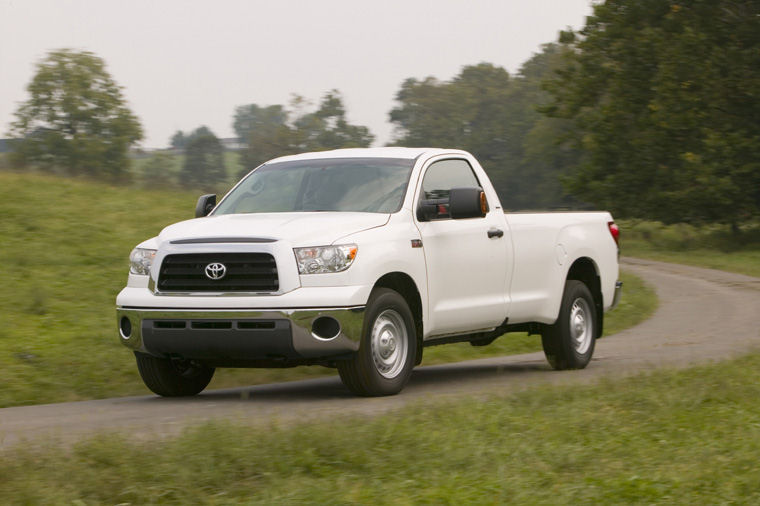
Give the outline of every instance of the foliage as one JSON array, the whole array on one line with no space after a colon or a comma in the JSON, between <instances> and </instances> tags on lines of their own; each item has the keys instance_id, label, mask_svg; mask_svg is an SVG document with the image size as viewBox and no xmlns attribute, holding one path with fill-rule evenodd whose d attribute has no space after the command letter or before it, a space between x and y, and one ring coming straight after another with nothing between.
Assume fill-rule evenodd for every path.
<instances>
[{"instance_id":1,"label":"foliage","mask_svg":"<svg viewBox=\"0 0 760 506\"><path fill-rule=\"evenodd\" d=\"M760 224L753 222L745 223L733 231L729 225L715 224L697 226L682 223L668 225L658 222L635 220L617 220L621 230L621 248L624 255L698 266L742 273L751 276L760 277Z\"/></svg>"},{"instance_id":2,"label":"foliage","mask_svg":"<svg viewBox=\"0 0 760 506\"><path fill-rule=\"evenodd\" d=\"M247 147L243 154L243 170L241 176L262 163L274 157L303 152L355 147L368 147L374 138L367 127L350 124L347 119L342 97L337 90L332 90L324 95L317 110L312 112L303 113L299 110L304 103L303 98L296 96L291 104L291 111L280 105L272 105L264 107L254 104L239 106L236 110L233 126L239 138L247 142Z\"/></svg>"},{"instance_id":3,"label":"foliage","mask_svg":"<svg viewBox=\"0 0 760 506\"><path fill-rule=\"evenodd\" d=\"M301 115L294 121L295 137L299 150L308 151L313 151L357 147L368 147L374 139L367 127L349 124L346 118L346 113L340 93L336 90L332 90L324 95L319 107L315 112Z\"/></svg>"},{"instance_id":4,"label":"foliage","mask_svg":"<svg viewBox=\"0 0 760 506\"><path fill-rule=\"evenodd\" d=\"M555 102L550 114L573 120L575 141L586 155L569 181L572 192L624 217L659 220L665 222L720 222L736 224L757 215L760 209L760 105L757 94L760 83L760 4L753 0L649 0L643 1L609 0L596 5L584 28L578 34L565 35L567 63L550 86Z\"/></svg>"},{"instance_id":5,"label":"foliage","mask_svg":"<svg viewBox=\"0 0 760 506\"><path fill-rule=\"evenodd\" d=\"M575 201L564 193L559 180L565 168L573 162L577 152L562 141L567 122L554 118L541 117L537 109L547 99L540 82L561 62L558 45L549 44L525 63L516 77L512 77L502 68L486 63L464 67L459 75L447 83L430 77L420 81L412 78L405 81L396 95L397 105L389 114L396 131L395 145L456 147L473 153L487 171L499 195L503 206L508 209L542 208L575 205Z\"/></svg>"},{"instance_id":6,"label":"foliage","mask_svg":"<svg viewBox=\"0 0 760 506\"><path fill-rule=\"evenodd\" d=\"M170 139L170 147L177 149L184 149L185 145L186 145L187 141L186 137L183 131L177 130Z\"/></svg>"},{"instance_id":7,"label":"foliage","mask_svg":"<svg viewBox=\"0 0 760 506\"><path fill-rule=\"evenodd\" d=\"M182 130L177 130L170 139L170 146L175 149L184 150L187 146L194 138L207 135L215 135L207 126L203 125L186 134Z\"/></svg>"},{"instance_id":8,"label":"foliage","mask_svg":"<svg viewBox=\"0 0 760 506\"><path fill-rule=\"evenodd\" d=\"M240 177L266 160L295 152L292 143L293 132L288 123L289 119L289 112L281 105L274 105L263 107L254 104L250 104L236 108L234 123L234 128L238 138L244 141L248 147L242 152L243 168L240 173Z\"/></svg>"},{"instance_id":9,"label":"foliage","mask_svg":"<svg viewBox=\"0 0 760 506\"><path fill-rule=\"evenodd\" d=\"M162 227L193 216L197 192L149 190L125 191L124 187L58 177L0 172L0 187L15 198L7 202L0 223L0 259L5 277L0 291L0 406L45 403L148 393L138 375L132 354L119 343L115 318L115 296L126 283L129 251L140 242L159 233ZM465 344L425 349L425 364L534 351L540 346L537 336L508 335L499 339L491 346L475 348ZM317 375L336 375L335 370L320 367L301 367L290 369L224 369L218 370L210 389L307 378ZM606 324L608 330L627 318L645 318L653 297L645 290L634 292L627 278L624 301L636 302L624 312L619 308L609 314Z\"/></svg>"},{"instance_id":10,"label":"foliage","mask_svg":"<svg viewBox=\"0 0 760 506\"><path fill-rule=\"evenodd\" d=\"M147 156L141 156L133 157L131 171L143 187L162 186L176 184L185 161L184 151L179 152L175 149L154 151ZM227 173L225 181L236 181L238 174L242 168L239 152L227 149L223 151L225 169ZM226 182L216 186L212 189L221 193L228 187ZM204 184L193 189L208 191L208 186L204 181ZM168 174L167 181L163 180L163 174ZM162 177L155 179L158 175L162 175Z\"/></svg>"},{"instance_id":11,"label":"foliage","mask_svg":"<svg viewBox=\"0 0 760 506\"><path fill-rule=\"evenodd\" d=\"M226 182L227 176L224 161L223 146L217 137L206 127L202 125L186 138L185 153L183 168L179 175L180 183L189 187L202 187L206 185L214 186L219 183Z\"/></svg>"},{"instance_id":12,"label":"foliage","mask_svg":"<svg viewBox=\"0 0 760 506\"><path fill-rule=\"evenodd\" d=\"M371 417L345 416L339 409L320 418L290 423L211 422L188 428L178 436L143 441L133 433L101 433L66 449L46 441L37 447L27 444L8 450L0 460L0 495L13 504L581 504L757 504L760 500L760 467L756 466L760 443L760 355L756 354L732 360L678 371L666 370L588 385L544 386L517 393L441 400L419 400L404 408ZM255 398L236 402L257 403Z\"/></svg>"},{"instance_id":13,"label":"foliage","mask_svg":"<svg viewBox=\"0 0 760 506\"><path fill-rule=\"evenodd\" d=\"M27 88L31 97L17 109L10 134L15 138L13 145L13 162L19 165L40 167L59 170L69 174L83 174L95 176L119 177L126 174L129 161L127 157L128 148L142 138L142 129L137 119L128 108L120 87L113 80L106 70L104 61L91 52L63 49L50 52L36 67L36 73Z\"/></svg>"},{"instance_id":14,"label":"foliage","mask_svg":"<svg viewBox=\"0 0 760 506\"><path fill-rule=\"evenodd\" d=\"M141 166L140 181L147 186L169 186L175 179L176 156L167 151L155 151Z\"/></svg>"}]
</instances>

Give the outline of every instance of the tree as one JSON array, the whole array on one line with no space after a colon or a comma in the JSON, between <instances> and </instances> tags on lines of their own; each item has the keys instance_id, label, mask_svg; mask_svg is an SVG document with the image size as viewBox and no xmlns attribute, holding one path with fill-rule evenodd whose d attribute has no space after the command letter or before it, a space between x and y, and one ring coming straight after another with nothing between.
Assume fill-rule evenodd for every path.
<instances>
[{"instance_id":1,"label":"tree","mask_svg":"<svg viewBox=\"0 0 760 506\"><path fill-rule=\"evenodd\" d=\"M185 148L185 161L179 176L182 184L192 187L215 185L226 181L226 171L224 163L223 148L218 138L206 127L201 127L191 134Z\"/></svg>"},{"instance_id":2,"label":"tree","mask_svg":"<svg viewBox=\"0 0 760 506\"><path fill-rule=\"evenodd\" d=\"M175 149L184 149L187 142L187 139L184 133L180 129L173 134L170 140L170 146Z\"/></svg>"},{"instance_id":3,"label":"tree","mask_svg":"<svg viewBox=\"0 0 760 506\"><path fill-rule=\"evenodd\" d=\"M10 134L15 138L13 157L15 162L23 166L32 165L73 174L116 177L125 175L129 164L127 154L129 147L141 139L143 134L139 122L129 109L122 95L122 88L116 84L106 70L104 61L91 52L63 49L50 52L36 67L36 73L27 88L30 96L16 111Z\"/></svg>"},{"instance_id":4,"label":"tree","mask_svg":"<svg viewBox=\"0 0 760 506\"><path fill-rule=\"evenodd\" d=\"M295 132L299 151L311 151L357 147L368 147L375 138L366 126L350 125L347 120L342 98L338 90L332 90L323 97L319 107L315 112L300 116L295 122Z\"/></svg>"},{"instance_id":5,"label":"tree","mask_svg":"<svg viewBox=\"0 0 760 506\"><path fill-rule=\"evenodd\" d=\"M396 96L398 104L390 113L391 122L395 124L395 145L410 146L437 146L461 148L473 152L488 173L506 209L540 208L566 206L575 202L563 192L560 180L569 158L568 148L561 143L562 120L543 118L536 109L546 100L546 94L541 87L542 80L558 65L557 45L546 45L542 52L529 60L515 77L510 76L503 68L487 63L464 67L460 73L449 82L441 82L431 76L423 80L406 79Z\"/></svg>"},{"instance_id":6,"label":"tree","mask_svg":"<svg viewBox=\"0 0 760 506\"><path fill-rule=\"evenodd\" d=\"M236 110L233 127L239 139L247 144L247 148L242 152L241 159L244 168L241 172L241 176L268 159L296 152L292 142L293 132L288 124L289 112L281 105L274 105L263 107L253 104L243 106L239 106Z\"/></svg>"},{"instance_id":7,"label":"tree","mask_svg":"<svg viewBox=\"0 0 760 506\"><path fill-rule=\"evenodd\" d=\"M648 0L637 2L609 0L596 6L585 27L574 35L565 34L567 65L550 87L555 102L550 114L573 121L576 145L584 151L583 159L569 180L573 191L623 217L649 218L668 222L695 222L718 221L736 224L760 213L760 100L756 99L760 76L760 4L753 0Z\"/></svg>"},{"instance_id":8,"label":"tree","mask_svg":"<svg viewBox=\"0 0 760 506\"><path fill-rule=\"evenodd\" d=\"M247 141L247 147L241 156L244 167L241 176L262 163L274 157L301 152L354 147L368 147L375 138L366 126L351 125L346 118L345 108L339 91L332 90L324 95L318 109L313 112L300 112L305 104L303 97L295 96L292 102L290 111L281 105L260 106L253 104L237 107L233 126L239 138Z\"/></svg>"},{"instance_id":9,"label":"tree","mask_svg":"<svg viewBox=\"0 0 760 506\"><path fill-rule=\"evenodd\" d=\"M242 142L247 142L251 135L262 129L279 126L286 125L288 120L288 113L282 105L274 105L261 107L256 104L251 104L247 105L236 107L233 125L234 130L238 138Z\"/></svg>"},{"instance_id":10,"label":"tree","mask_svg":"<svg viewBox=\"0 0 760 506\"><path fill-rule=\"evenodd\" d=\"M175 149L185 149L188 143L196 137L206 135L214 135L212 131L206 126L204 125L197 128L193 131L187 134L180 130L176 131L170 139L170 146Z\"/></svg>"},{"instance_id":11,"label":"tree","mask_svg":"<svg viewBox=\"0 0 760 506\"><path fill-rule=\"evenodd\" d=\"M511 167L516 167L520 158L520 142L509 118L514 117L509 98L514 88L511 78L505 69L487 63L464 67L458 76L448 82L441 82L432 77L419 81L412 78L405 80L396 96L397 106L390 113L390 121L395 124L395 145L455 147L470 151L478 157L496 186L502 199L507 199L507 185L504 180Z\"/></svg>"}]
</instances>

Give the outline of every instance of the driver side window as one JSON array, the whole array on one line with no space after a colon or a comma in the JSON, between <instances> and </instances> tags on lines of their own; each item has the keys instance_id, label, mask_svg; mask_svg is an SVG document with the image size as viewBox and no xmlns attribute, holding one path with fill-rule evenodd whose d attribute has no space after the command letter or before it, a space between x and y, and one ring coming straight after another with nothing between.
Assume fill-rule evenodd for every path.
<instances>
[{"instance_id":1,"label":"driver side window","mask_svg":"<svg viewBox=\"0 0 760 506\"><path fill-rule=\"evenodd\" d=\"M434 202L438 207L438 212L435 219L445 219L450 218L448 209L450 189L455 188L473 187L482 188L479 183L469 163L462 159L449 159L436 162L429 166L423 178L421 199Z\"/></svg>"}]
</instances>

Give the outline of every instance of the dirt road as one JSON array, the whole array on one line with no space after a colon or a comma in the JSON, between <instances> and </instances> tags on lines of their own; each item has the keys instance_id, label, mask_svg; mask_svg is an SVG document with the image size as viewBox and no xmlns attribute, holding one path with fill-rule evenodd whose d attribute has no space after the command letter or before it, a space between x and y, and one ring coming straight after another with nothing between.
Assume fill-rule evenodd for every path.
<instances>
[{"instance_id":1,"label":"dirt road","mask_svg":"<svg viewBox=\"0 0 760 506\"><path fill-rule=\"evenodd\" d=\"M393 397L365 399L352 397L336 377L206 392L196 398L168 399L146 396L0 409L0 448L6 448L26 440L40 443L52 438L69 442L101 430L117 431L141 439L176 433L184 426L200 421L222 418L259 424L280 423L349 414L368 415L453 396L486 396L496 392L507 392L547 383L589 382L603 376L618 376L663 366L681 366L739 355L760 348L760 279L718 271L635 259L623 259L623 267L654 286L660 298L660 307L651 319L633 328L604 338L597 343L594 360L584 371L551 371L541 353L478 360L418 368L402 394Z\"/></svg>"}]
</instances>

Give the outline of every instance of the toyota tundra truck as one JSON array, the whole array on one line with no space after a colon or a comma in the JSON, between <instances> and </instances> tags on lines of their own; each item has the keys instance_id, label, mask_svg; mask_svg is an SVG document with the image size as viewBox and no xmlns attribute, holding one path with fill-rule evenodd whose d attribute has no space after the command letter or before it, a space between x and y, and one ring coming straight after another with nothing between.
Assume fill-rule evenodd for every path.
<instances>
[{"instance_id":1,"label":"toyota tundra truck","mask_svg":"<svg viewBox=\"0 0 760 506\"><path fill-rule=\"evenodd\" d=\"M127 285L116 298L119 340L134 352L139 372L147 388L160 396L191 396L205 390L217 367L287 367L313 364L337 368L343 384L355 394L367 396L395 395L404 387L427 346L457 342L486 345L507 332L540 334L546 358L553 369L584 369L593 355L596 340L602 335L604 313L616 305L622 285L618 280L618 229L608 212L505 213L485 171L471 154L462 150L399 148L341 149L281 157L262 164L247 175L217 203L215 194L200 197L194 219L170 225L132 250Z\"/></svg>"}]
</instances>

